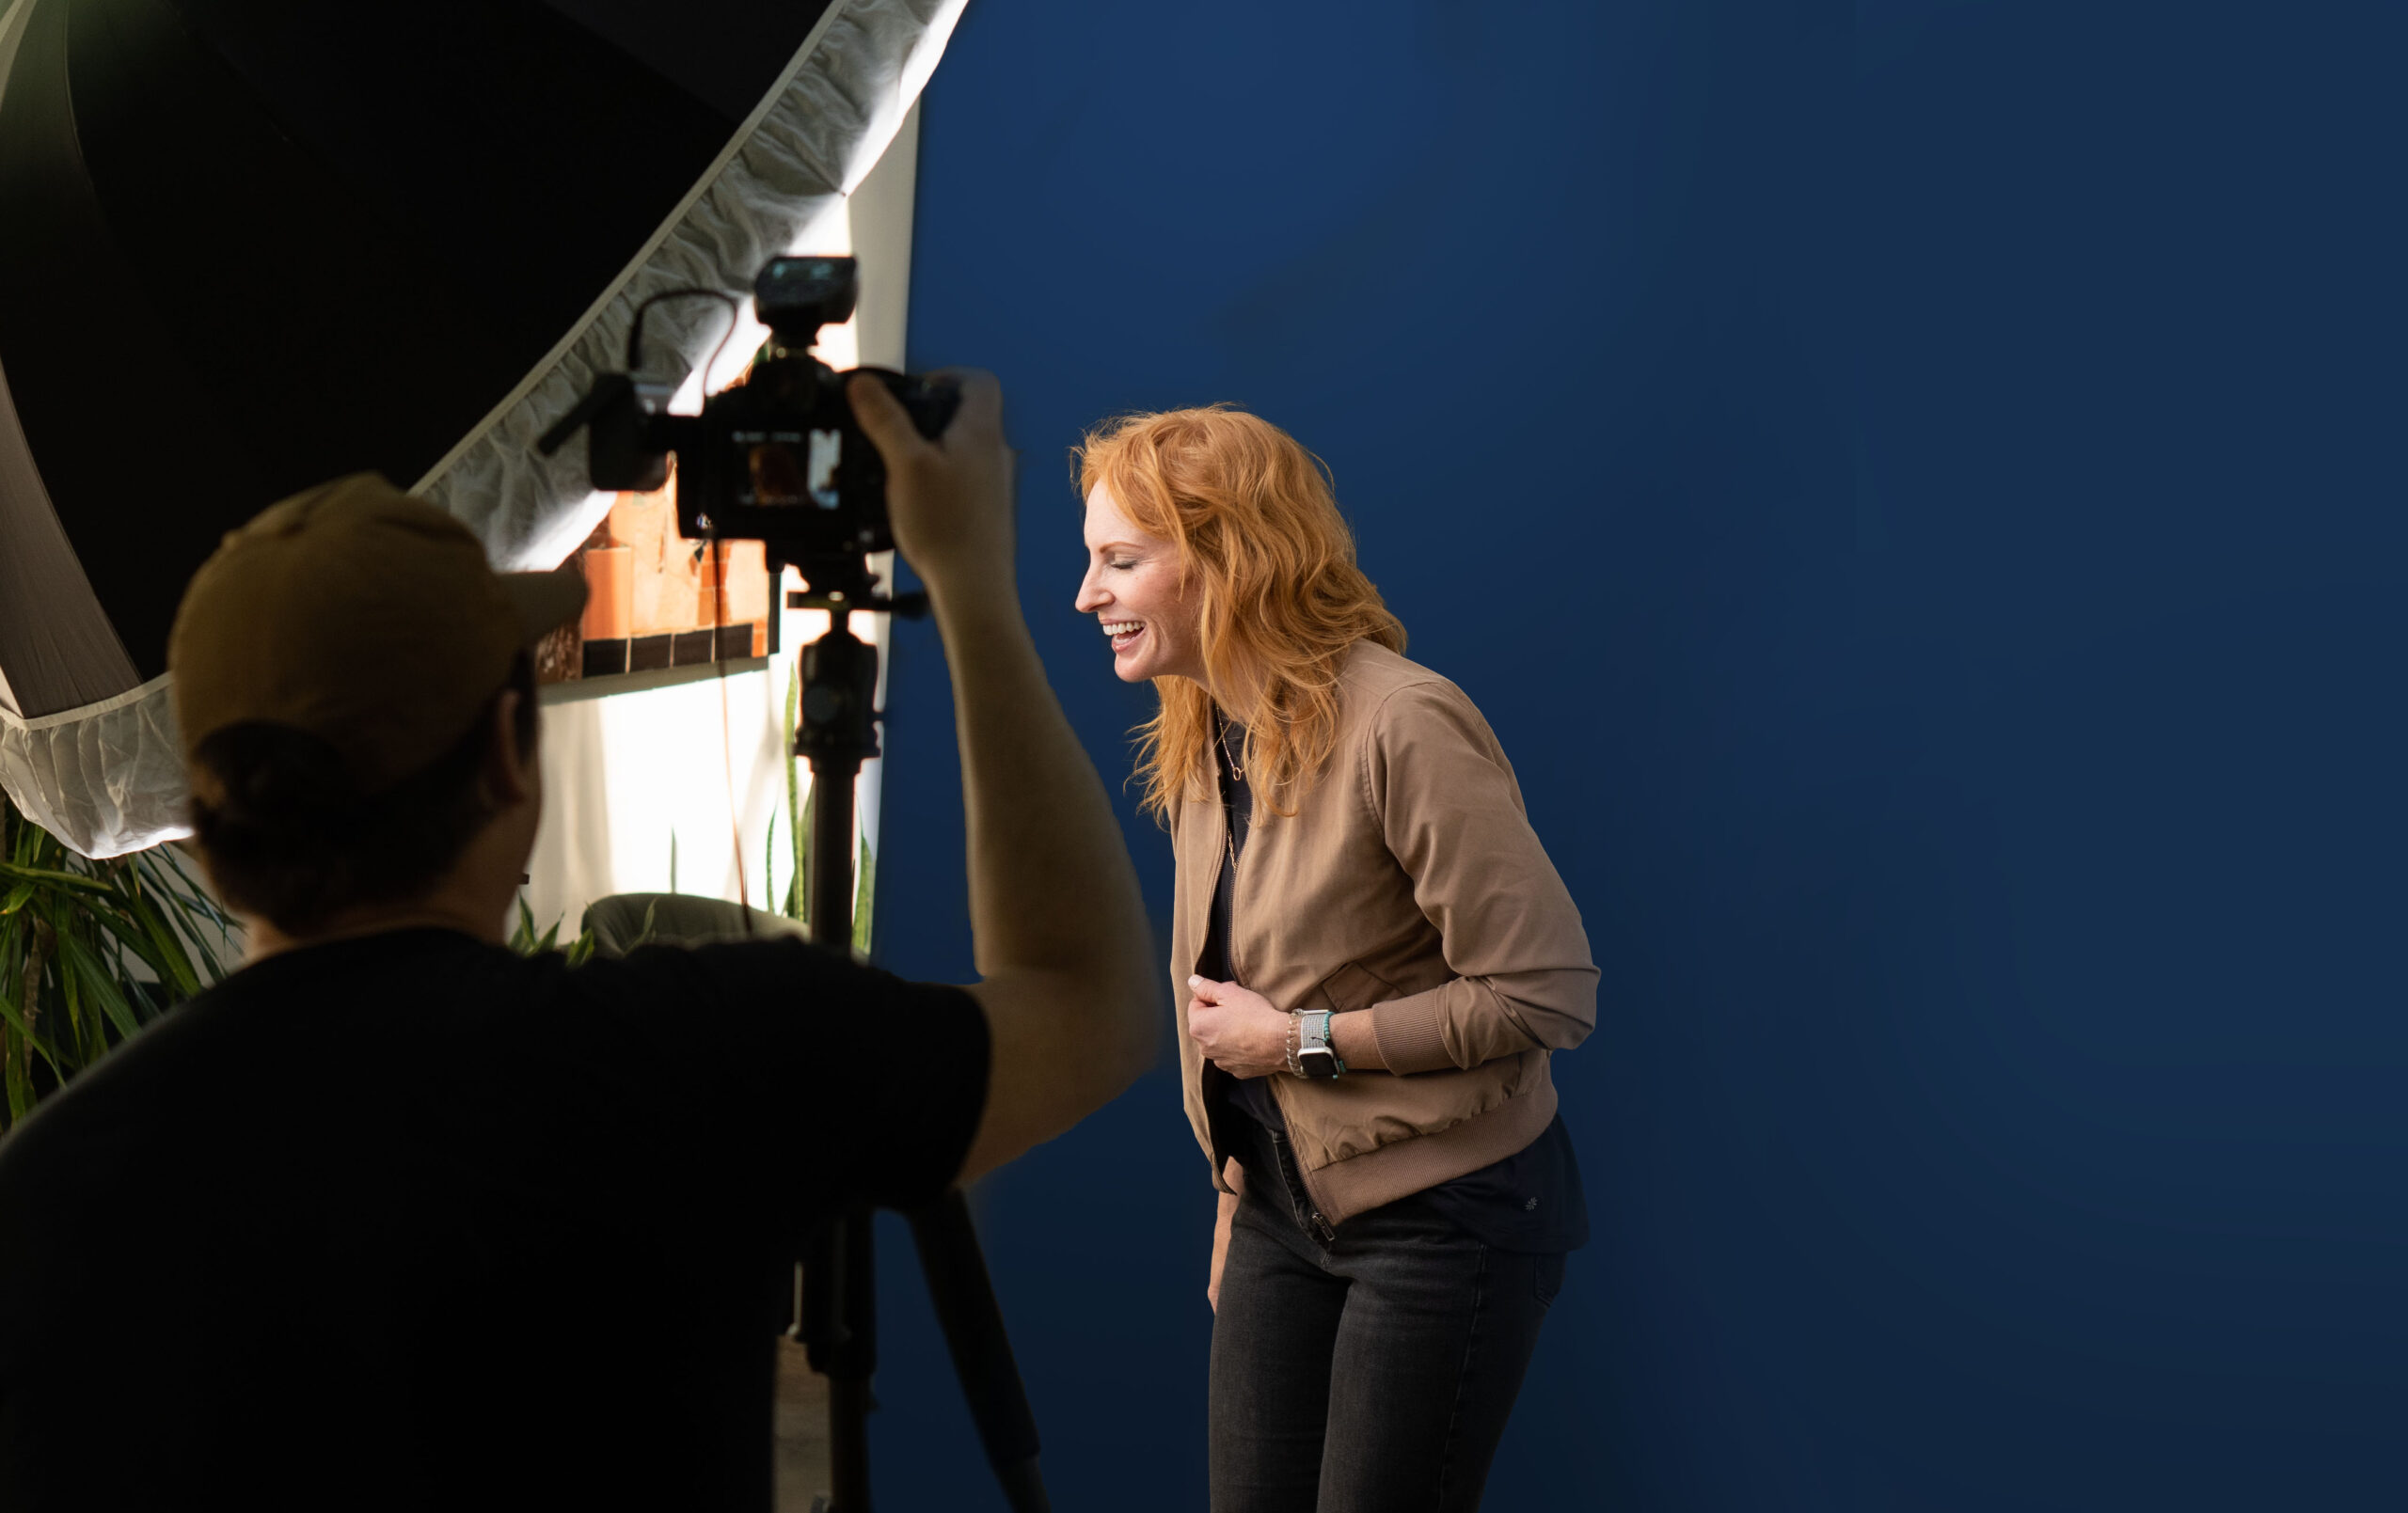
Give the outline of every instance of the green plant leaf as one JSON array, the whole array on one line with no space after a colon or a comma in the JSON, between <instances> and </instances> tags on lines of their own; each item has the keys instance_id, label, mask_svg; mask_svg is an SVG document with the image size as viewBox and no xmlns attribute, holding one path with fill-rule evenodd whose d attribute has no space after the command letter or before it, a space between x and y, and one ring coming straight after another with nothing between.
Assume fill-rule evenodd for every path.
<instances>
[{"instance_id":1,"label":"green plant leaf","mask_svg":"<svg viewBox=\"0 0 2408 1513\"><path fill-rule=\"evenodd\" d=\"M120 957L128 952L145 963L162 982L172 982L175 975L166 954L141 916L150 909L148 902L113 894L103 906L99 903L82 912L82 919L96 928L94 944ZM98 938L102 931L114 939L116 945L109 947Z\"/></svg>"},{"instance_id":2,"label":"green plant leaf","mask_svg":"<svg viewBox=\"0 0 2408 1513\"><path fill-rule=\"evenodd\" d=\"M202 980L213 985L223 980L227 972L220 952L230 954L239 922L217 903L192 875L172 843L136 854L135 860L149 880L151 911L175 944L175 955L191 969L197 990ZM217 938L214 946L204 936L204 929Z\"/></svg>"},{"instance_id":3,"label":"green plant leaf","mask_svg":"<svg viewBox=\"0 0 2408 1513\"><path fill-rule=\"evenodd\" d=\"M183 941L178 937L158 906L155 895L139 901L135 916L144 930L151 949L144 957L163 983L173 986L177 1000L193 996L201 989L199 975Z\"/></svg>"},{"instance_id":4,"label":"green plant leaf","mask_svg":"<svg viewBox=\"0 0 2408 1513\"><path fill-rule=\"evenodd\" d=\"M26 1021L17 1000L21 995L17 988L12 987L8 993L0 996L0 1024L5 1024L9 1033L38 1047L40 1039L34 1027Z\"/></svg>"},{"instance_id":5,"label":"green plant leaf","mask_svg":"<svg viewBox=\"0 0 2408 1513\"><path fill-rule=\"evenodd\" d=\"M72 935L61 934L61 958L71 973L80 979L84 995L95 1002L121 1035L132 1035L140 1027L121 987L85 941Z\"/></svg>"},{"instance_id":6,"label":"green plant leaf","mask_svg":"<svg viewBox=\"0 0 2408 1513\"><path fill-rule=\"evenodd\" d=\"M10 1124L31 1110L46 1084L35 1077L37 1056L55 1084L63 1085L131 1033L199 989L202 980L222 981L238 922L213 899L171 845L94 863L74 854L0 797L0 1082Z\"/></svg>"},{"instance_id":7,"label":"green plant leaf","mask_svg":"<svg viewBox=\"0 0 2408 1513\"><path fill-rule=\"evenodd\" d=\"M799 722L800 689L800 656L797 656L789 668L789 680L781 733L784 763L787 828L791 848L792 870L783 911L787 918L800 921L808 919L807 851L809 835L808 814L802 805L802 763L793 754Z\"/></svg>"},{"instance_id":8,"label":"green plant leaf","mask_svg":"<svg viewBox=\"0 0 2408 1513\"><path fill-rule=\"evenodd\" d=\"M139 854L141 864L151 871L155 883L170 894L170 900L182 913L206 921L218 931L221 943L230 945L230 933L239 927L239 922L221 906L195 875L176 844L169 843Z\"/></svg>"},{"instance_id":9,"label":"green plant leaf","mask_svg":"<svg viewBox=\"0 0 2408 1513\"><path fill-rule=\"evenodd\" d=\"M110 890L103 880L55 869L0 861L0 876L12 876L23 880L44 882L87 892L104 893Z\"/></svg>"},{"instance_id":10,"label":"green plant leaf","mask_svg":"<svg viewBox=\"0 0 2408 1513\"><path fill-rule=\"evenodd\" d=\"M852 925L852 949L858 956L866 957L870 950L875 862L874 856L864 837L860 845L855 903Z\"/></svg>"}]
</instances>

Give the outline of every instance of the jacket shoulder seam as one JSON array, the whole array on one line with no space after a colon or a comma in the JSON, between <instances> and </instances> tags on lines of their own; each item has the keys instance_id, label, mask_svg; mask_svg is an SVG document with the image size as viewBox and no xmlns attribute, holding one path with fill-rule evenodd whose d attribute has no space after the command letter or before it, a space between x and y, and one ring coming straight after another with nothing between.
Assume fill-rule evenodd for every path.
<instances>
[{"instance_id":1,"label":"jacket shoulder seam","mask_svg":"<svg viewBox=\"0 0 2408 1513\"><path fill-rule=\"evenodd\" d=\"M1385 822L1381 809L1374 799L1370 779L1370 756L1378 744L1386 707L1399 696L1416 689L1434 688L1469 702L1458 687L1441 675L1417 666L1418 676L1412 676L1381 693L1370 707L1362 723L1362 736L1357 756L1359 786L1367 809L1375 822Z\"/></svg>"}]
</instances>

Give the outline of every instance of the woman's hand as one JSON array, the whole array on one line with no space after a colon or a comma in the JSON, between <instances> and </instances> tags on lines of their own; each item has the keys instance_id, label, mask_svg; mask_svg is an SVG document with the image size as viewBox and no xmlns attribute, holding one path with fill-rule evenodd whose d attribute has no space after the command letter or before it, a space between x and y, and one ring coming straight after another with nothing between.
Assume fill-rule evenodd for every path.
<instances>
[{"instance_id":1,"label":"woman's hand","mask_svg":"<svg viewBox=\"0 0 2408 1513\"><path fill-rule=\"evenodd\" d=\"M1192 996L1187 1010L1188 1032L1205 1058L1228 1075L1244 1080L1285 1071L1291 1018L1259 995L1232 983L1219 983L1194 975L1187 981Z\"/></svg>"}]
</instances>

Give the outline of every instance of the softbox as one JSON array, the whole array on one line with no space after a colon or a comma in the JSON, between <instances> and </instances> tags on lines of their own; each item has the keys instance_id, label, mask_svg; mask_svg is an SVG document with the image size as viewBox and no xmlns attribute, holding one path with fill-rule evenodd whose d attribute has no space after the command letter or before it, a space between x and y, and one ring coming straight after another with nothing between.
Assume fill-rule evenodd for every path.
<instances>
[{"instance_id":1,"label":"softbox","mask_svg":"<svg viewBox=\"0 0 2408 1513\"><path fill-rule=\"evenodd\" d=\"M306 4L289 0L14 0L0 16L0 785L28 816L88 857L115 856L182 833L183 787L165 666L166 637L183 585L223 534L275 499L346 471L372 468L452 511L506 570L553 566L581 541L607 503L587 487L582 441L546 460L531 442L623 355L631 310L650 293L689 284L736 292L874 165L934 67L964 0L427 0ZM720 307L693 300L657 307L647 320L647 370L680 381L725 329Z\"/></svg>"}]
</instances>

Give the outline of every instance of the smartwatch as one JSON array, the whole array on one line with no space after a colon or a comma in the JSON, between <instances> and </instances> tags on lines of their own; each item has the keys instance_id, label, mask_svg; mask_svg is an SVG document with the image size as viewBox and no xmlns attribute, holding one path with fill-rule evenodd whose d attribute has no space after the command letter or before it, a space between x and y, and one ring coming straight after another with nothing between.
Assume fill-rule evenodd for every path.
<instances>
[{"instance_id":1,"label":"smartwatch","mask_svg":"<svg viewBox=\"0 0 2408 1513\"><path fill-rule=\"evenodd\" d=\"M1330 1041L1331 1011L1299 1011L1297 1015L1298 1027L1297 1045L1294 1060L1298 1074L1307 1079L1333 1080L1346 1070Z\"/></svg>"}]
</instances>

